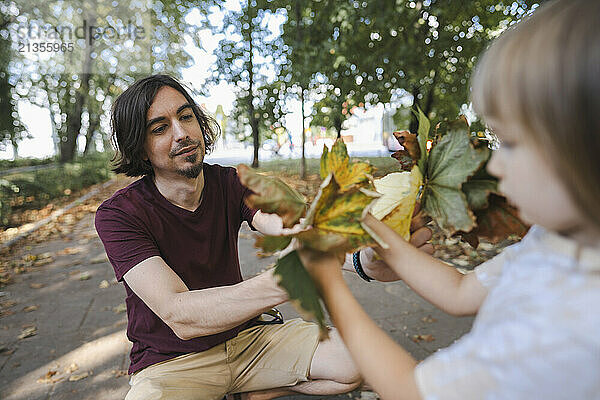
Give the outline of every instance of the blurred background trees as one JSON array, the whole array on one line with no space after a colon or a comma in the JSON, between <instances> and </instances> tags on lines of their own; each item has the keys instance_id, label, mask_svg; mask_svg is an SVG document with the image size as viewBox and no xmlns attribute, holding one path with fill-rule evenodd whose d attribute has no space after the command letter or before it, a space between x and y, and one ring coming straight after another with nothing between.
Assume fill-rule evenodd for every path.
<instances>
[{"instance_id":1,"label":"blurred background trees","mask_svg":"<svg viewBox=\"0 0 600 400\"><path fill-rule=\"evenodd\" d=\"M509 26L533 11L540 1L458 0L383 1L367 0L212 0L205 1L167 0L147 2L102 1L62 1L23 0L0 2L0 142L5 146L12 146L17 154L19 143L28 133L20 121L17 103L29 102L49 110L58 160L68 163L80 155L108 148L110 106L117 95L139 77L161 72L181 78L181 70L195 63L188 49L208 47L201 39L200 30L209 29L216 44L210 77L198 91L206 93L209 87L225 80L232 86L236 97L232 112L227 115L227 129L232 137L253 142L254 166L258 166L260 144L267 139L277 137L290 128L287 118L294 104L300 104L301 116L298 128L303 134L302 149L309 127L317 128L326 135L341 136L345 123L356 111L382 104L395 113L394 120L397 127L415 131L417 121L405 108L417 105L433 120L455 117L468 108L469 79L477 58L492 39ZM146 38L129 46L108 40L97 40L92 47L76 41L76 50L67 55L72 58L36 57L20 52L15 33L21 23L57 26L68 23L78 24L83 20L101 25L131 22L145 27ZM86 140L82 150L77 148L77 141Z\"/></svg>"}]
</instances>

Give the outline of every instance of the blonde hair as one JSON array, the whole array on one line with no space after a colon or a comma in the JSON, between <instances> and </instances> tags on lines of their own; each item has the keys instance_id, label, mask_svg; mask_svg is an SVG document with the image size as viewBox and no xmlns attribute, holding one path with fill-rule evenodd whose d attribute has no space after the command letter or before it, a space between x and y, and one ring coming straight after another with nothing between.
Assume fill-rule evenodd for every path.
<instances>
[{"instance_id":1,"label":"blonde hair","mask_svg":"<svg viewBox=\"0 0 600 400\"><path fill-rule=\"evenodd\" d=\"M485 118L492 118L502 121L514 121L531 134L530 138L551 162L560 178L566 186L583 216L588 218L596 227L600 227L600 213L596 210L600 202L600 0L558 0L547 4L534 12L532 16L514 25L496 39L480 59L473 78L472 89L472 100L476 113Z\"/></svg>"}]
</instances>

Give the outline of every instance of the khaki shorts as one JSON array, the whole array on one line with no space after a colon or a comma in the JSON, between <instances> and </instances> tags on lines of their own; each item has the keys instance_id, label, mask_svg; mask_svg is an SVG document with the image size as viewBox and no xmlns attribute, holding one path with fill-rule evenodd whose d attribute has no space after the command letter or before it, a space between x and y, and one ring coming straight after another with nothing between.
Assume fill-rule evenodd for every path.
<instances>
[{"instance_id":1,"label":"khaki shorts","mask_svg":"<svg viewBox=\"0 0 600 400\"><path fill-rule=\"evenodd\" d=\"M319 331L317 325L297 319L293 319L282 324L256 326L240 332L237 337L203 352L186 354L167 361L152 365L134 374L130 380L131 387L125 400L147 400L170 399L187 400L222 399L226 394L253 391L290 386L308 380L311 362L318 343Z\"/></svg>"}]
</instances>

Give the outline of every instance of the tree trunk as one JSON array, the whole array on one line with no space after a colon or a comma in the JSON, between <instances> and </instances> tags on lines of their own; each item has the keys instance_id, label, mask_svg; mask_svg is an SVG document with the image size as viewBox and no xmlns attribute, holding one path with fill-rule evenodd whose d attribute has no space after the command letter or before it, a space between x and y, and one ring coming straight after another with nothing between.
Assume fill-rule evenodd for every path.
<instances>
[{"instance_id":1,"label":"tree trunk","mask_svg":"<svg viewBox=\"0 0 600 400\"><path fill-rule=\"evenodd\" d=\"M249 55L249 93L248 97L249 105L248 103L250 118L250 122L252 131L253 143L253 153L252 168L259 168L259 146L260 148L258 119L255 115L255 111L253 101L253 88L254 84L253 80L254 76L253 69L253 44L252 39L250 34L249 47L250 48Z\"/></svg>"},{"instance_id":2,"label":"tree trunk","mask_svg":"<svg viewBox=\"0 0 600 400\"><path fill-rule=\"evenodd\" d=\"M302 121L301 125L302 129L302 141L301 164L301 178L304 179L306 178L306 168L305 145L306 140L305 127L305 120L304 101L305 103L304 94L304 88L300 87L301 111L301 119Z\"/></svg>"},{"instance_id":3,"label":"tree trunk","mask_svg":"<svg viewBox=\"0 0 600 400\"><path fill-rule=\"evenodd\" d=\"M339 140L341 138L342 120L341 116L341 112L336 112L334 118L334 128L336 131L336 136Z\"/></svg>"},{"instance_id":4,"label":"tree trunk","mask_svg":"<svg viewBox=\"0 0 600 400\"><path fill-rule=\"evenodd\" d=\"M418 130L418 117L416 114L418 104L419 106L418 97L419 93L420 95L420 90L418 86L414 85L412 89L413 101L413 113L411 113L411 119L409 127L409 131L414 134L416 134Z\"/></svg>"},{"instance_id":5,"label":"tree trunk","mask_svg":"<svg viewBox=\"0 0 600 400\"><path fill-rule=\"evenodd\" d=\"M17 160L19 158L18 147L19 146L18 141L16 138L11 138L11 143L13 151L13 160Z\"/></svg>"},{"instance_id":6,"label":"tree trunk","mask_svg":"<svg viewBox=\"0 0 600 400\"><path fill-rule=\"evenodd\" d=\"M83 154L86 155L97 151L94 136L99 127L100 123L99 115L93 114L89 114L89 125L88 130L86 134L86 142L84 152Z\"/></svg>"},{"instance_id":7,"label":"tree trunk","mask_svg":"<svg viewBox=\"0 0 600 400\"><path fill-rule=\"evenodd\" d=\"M428 92L427 98L424 109L423 110L424 114L429 118L431 112L433 107L434 97L435 86L437 75L434 70L434 74L433 79Z\"/></svg>"},{"instance_id":8,"label":"tree trunk","mask_svg":"<svg viewBox=\"0 0 600 400\"><path fill-rule=\"evenodd\" d=\"M77 141L82 125L82 114L89 95L89 86L91 75L92 60L91 55L93 46L88 43L86 46L84 67L81 76L81 84L77 91L75 96L76 100L73 108L67 116L67 132L60 144L60 152L59 163L72 162L75 157L77 149Z\"/></svg>"},{"instance_id":9,"label":"tree trunk","mask_svg":"<svg viewBox=\"0 0 600 400\"><path fill-rule=\"evenodd\" d=\"M306 140L305 127L305 113L304 106L305 102L304 93L304 88L303 84L300 84L301 116L302 140L301 163L301 169L300 173L302 179L306 179L306 168L305 145ZM302 15L303 2L300 0L295 0L296 8L295 7L296 14L296 44L299 49L302 43L304 34L303 30ZM305 59L303 56L302 69L305 70Z\"/></svg>"}]
</instances>

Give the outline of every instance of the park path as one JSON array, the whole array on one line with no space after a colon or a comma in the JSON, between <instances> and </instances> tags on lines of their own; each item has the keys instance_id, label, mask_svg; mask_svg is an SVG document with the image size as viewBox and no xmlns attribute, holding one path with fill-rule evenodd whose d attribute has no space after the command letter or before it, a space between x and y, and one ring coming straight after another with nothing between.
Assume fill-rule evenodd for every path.
<instances>
[{"instance_id":1,"label":"park path","mask_svg":"<svg viewBox=\"0 0 600 400\"><path fill-rule=\"evenodd\" d=\"M123 286L115 281L113 271L94 228L94 213L100 202L131 181L121 178L102 188L98 193L16 244L11 250L2 252L2 262L12 270L11 282L0 289L0 398L7 400L65 399L74 400L123 399L128 389L127 367L130 344L125 336L126 321ZM451 317L437 310L416 295L402 283L366 283L352 273L346 273L346 279L357 298L377 323L418 359L423 359L439 348L447 346L471 328L472 319ZM253 276L274 263L274 257L257 257L251 232L245 224L239 238L240 259L245 278ZM350 394L328 397L332 399L377 399L374 393L359 390ZM280 307L287 319L298 314L288 303ZM308 399L317 397L291 396L287 399Z\"/></svg>"}]
</instances>

